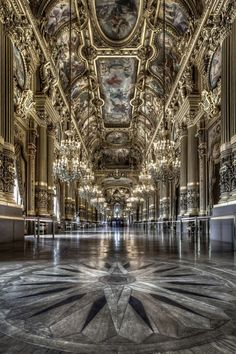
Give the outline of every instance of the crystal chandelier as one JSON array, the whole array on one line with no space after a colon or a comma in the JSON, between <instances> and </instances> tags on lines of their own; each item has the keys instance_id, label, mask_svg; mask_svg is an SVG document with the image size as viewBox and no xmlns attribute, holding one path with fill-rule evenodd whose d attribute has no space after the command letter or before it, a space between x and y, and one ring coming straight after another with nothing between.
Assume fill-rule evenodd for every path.
<instances>
[{"instance_id":1,"label":"crystal chandelier","mask_svg":"<svg viewBox=\"0 0 236 354\"><path fill-rule=\"evenodd\" d=\"M79 158L81 151L81 144L77 140L71 127L72 117L72 84L72 41L72 15L71 0L70 3L70 10L69 33L69 65L70 69L69 78L69 98L69 119L67 123L68 128L65 132L65 139L61 141L58 153L53 165L53 169L54 173L61 181L66 182L71 182L80 178L81 178L81 163Z\"/></svg>"},{"instance_id":2,"label":"crystal chandelier","mask_svg":"<svg viewBox=\"0 0 236 354\"><path fill-rule=\"evenodd\" d=\"M80 143L74 139L74 133L70 130L65 131L66 137L61 143L58 153L58 155L53 164L53 169L54 173L61 181L66 182L70 182L80 178L81 177L80 164L79 156L80 152Z\"/></svg>"},{"instance_id":3,"label":"crystal chandelier","mask_svg":"<svg viewBox=\"0 0 236 354\"><path fill-rule=\"evenodd\" d=\"M159 134L159 140L153 144L153 151L155 158L150 162L148 167L154 181L163 181L172 180L178 175L180 167L180 160L176 150L174 141L169 138L169 133L168 124L166 118L166 49L165 51L166 43L166 25L165 4L165 0L164 0L163 7L163 123L161 132Z\"/></svg>"},{"instance_id":4,"label":"crystal chandelier","mask_svg":"<svg viewBox=\"0 0 236 354\"><path fill-rule=\"evenodd\" d=\"M159 141L153 144L153 152L155 156L155 160L152 160L149 165L149 170L152 176L155 181L162 181L173 180L179 174L180 168L180 161L178 153L175 148L175 143L168 138L168 130L164 128L161 132Z\"/></svg>"}]
</instances>

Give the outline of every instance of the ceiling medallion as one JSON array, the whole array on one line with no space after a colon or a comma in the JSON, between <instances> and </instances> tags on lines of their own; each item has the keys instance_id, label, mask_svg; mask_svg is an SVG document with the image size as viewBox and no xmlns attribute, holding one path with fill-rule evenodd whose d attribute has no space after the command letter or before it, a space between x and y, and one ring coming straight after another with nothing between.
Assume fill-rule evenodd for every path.
<instances>
[{"instance_id":1,"label":"ceiling medallion","mask_svg":"<svg viewBox=\"0 0 236 354\"><path fill-rule=\"evenodd\" d=\"M137 32L137 28L139 24L139 21L143 7L143 0L119 0L115 1L105 0L94 0L93 3L93 10L95 15L96 21L96 25L99 33L101 34L105 41L113 43L113 45L119 44L122 45L131 39L133 35Z\"/></svg>"}]
</instances>

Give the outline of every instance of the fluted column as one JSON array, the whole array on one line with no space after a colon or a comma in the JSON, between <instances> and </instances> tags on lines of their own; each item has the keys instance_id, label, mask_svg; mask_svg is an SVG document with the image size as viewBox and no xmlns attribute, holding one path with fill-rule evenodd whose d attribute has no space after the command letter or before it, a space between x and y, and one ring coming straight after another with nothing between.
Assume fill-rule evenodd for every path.
<instances>
[{"instance_id":1,"label":"fluted column","mask_svg":"<svg viewBox=\"0 0 236 354\"><path fill-rule=\"evenodd\" d=\"M61 220L65 220L65 184L66 186L65 182L61 182L60 185L60 218Z\"/></svg>"},{"instance_id":2,"label":"fluted column","mask_svg":"<svg viewBox=\"0 0 236 354\"><path fill-rule=\"evenodd\" d=\"M36 131L34 127L33 122L31 122L31 127L28 133L28 153L27 174L27 215L35 216L35 176L36 160L35 162L36 156Z\"/></svg>"},{"instance_id":3,"label":"fluted column","mask_svg":"<svg viewBox=\"0 0 236 354\"><path fill-rule=\"evenodd\" d=\"M169 220L170 206L169 186L169 181L165 181L163 182L162 183L161 200L161 218L164 220Z\"/></svg>"},{"instance_id":4,"label":"fluted column","mask_svg":"<svg viewBox=\"0 0 236 354\"><path fill-rule=\"evenodd\" d=\"M47 129L47 182L48 202L48 213L49 215L53 215L54 211L54 178L53 171L54 151L55 128L53 124L50 124Z\"/></svg>"},{"instance_id":5,"label":"fluted column","mask_svg":"<svg viewBox=\"0 0 236 354\"><path fill-rule=\"evenodd\" d=\"M155 192L153 192L153 193L149 198L149 218L147 218L151 221L155 220L154 219L155 205Z\"/></svg>"},{"instance_id":6,"label":"fluted column","mask_svg":"<svg viewBox=\"0 0 236 354\"><path fill-rule=\"evenodd\" d=\"M1 74L0 81L0 131L1 136L0 139L0 155L1 159L0 163L1 167L0 176L1 181L0 186L1 190L0 197L3 202L14 205L15 204L13 196L14 186L15 170L14 166L15 162L14 147L14 103L13 80L13 46L11 41L4 31L4 26L0 23L0 70Z\"/></svg>"},{"instance_id":7,"label":"fluted column","mask_svg":"<svg viewBox=\"0 0 236 354\"><path fill-rule=\"evenodd\" d=\"M227 201L230 195L231 189L232 167L232 159L230 139L231 127L231 91L232 87L231 78L232 80L231 71L233 68L231 64L232 49L231 36L228 36L224 41L222 47L222 77L221 84L222 82L221 93L222 97L221 102L222 119L221 138L222 145L221 146L221 166L220 170L221 184L221 196L220 203Z\"/></svg>"},{"instance_id":8,"label":"fluted column","mask_svg":"<svg viewBox=\"0 0 236 354\"><path fill-rule=\"evenodd\" d=\"M206 200L206 166L207 168L206 163L207 156L206 158L207 148L206 141L205 130L204 126L200 126L198 131L199 145L198 149L199 159L199 198L200 208L199 213L201 216L206 215L207 211L206 212L207 207Z\"/></svg>"},{"instance_id":9,"label":"fluted column","mask_svg":"<svg viewBox=\"0 0 236 354\"><path fill-rule=\"evenodd\" d=\"M186 125L182 125L182 133L180 141L180 148L181 152L180 157L180 164L181 162L180 169L180 216L182 216L186 214L187 210L187 172L188 152L188 133Z\"/></svg>"},{"instance_id":10,"label":"fluted column","mask_svg":"<svg viewBox=\"0 0 236 354\"><path fill-rule=\"evenodd\" d=\"M195 125L188 126L188 172L187 195L187 215L192 216L198 215L199 211L199 172L198 149L198 140L196 136L197 130Z\"/></svg>"},{"instance_id":11,"label":"fluted column","mask_svg":"<svg viewBox=\"0 0 236 354\"><path fill-rule=\"evenodd\" d=\"M42 126L41 124L39 128L39 133L37 145L37 171L36 194L36 207L37 215L42 216L48 216L48 202L47 179L47 131L46 122L42 122Z\"/></svg>"}]
</instances>

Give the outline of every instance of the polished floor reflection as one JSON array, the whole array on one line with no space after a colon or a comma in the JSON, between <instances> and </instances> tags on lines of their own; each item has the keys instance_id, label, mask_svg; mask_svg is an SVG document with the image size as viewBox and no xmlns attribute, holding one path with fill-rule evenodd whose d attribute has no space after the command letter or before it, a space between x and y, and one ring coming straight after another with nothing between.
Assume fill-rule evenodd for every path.
<instances>
[{"instance_id":1,"label":"polished floor reflection","mask_svg":"<svg viewBox=\"0 0 236 354\"><path fill-rule=\"evenodd\" d=\"M236 260L228 244L210 243L206 235L180 235L170 232L163 232L128 229L105 229L74 232L58 236L53 240L51 236L41 236L39 241L30 236L26 238L24 245L7 246L1 247L0 256L0 353L165 353L236 353Z\"/></svg>"}]
</instances>

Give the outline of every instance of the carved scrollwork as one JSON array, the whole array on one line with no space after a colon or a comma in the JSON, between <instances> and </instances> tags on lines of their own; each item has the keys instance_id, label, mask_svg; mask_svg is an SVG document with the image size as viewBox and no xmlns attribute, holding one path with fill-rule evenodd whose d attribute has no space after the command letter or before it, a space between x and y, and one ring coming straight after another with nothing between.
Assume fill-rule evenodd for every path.
<instances>
[{"instance_id":1,"label":"carved scrollwork","mask_svg":"<svg viewBox=\"0 0 236 354\"><path fill-rule=\"evenodd\" d=\"M220 187L221 195L223 195L226 193L230 193L232 189L232 184L233 178L236 178L233 175L234 167L233 169L232 159L232 155L230 154L227 155L222 157L221 161L220 174Z\"/></svg>"},{"instance_id":2,"label":"carved scrollwork","mask_svg":"<svg viewBox=\"0 0 236 354\"><path fill-rule=\"evenodd\" d=\"M57 80L54 76L52 72L50 63L48 62L44 63L40 66L40 70L41 88L43 93L48 95L52 100L53 103L55 103L56 94L56 90Z\"/></svg>"},{"instance_id":3,"label":"carved scrollwork","mask_svg":"<svg viewBox=\"0 0 236 354\"><path fill-rule=\"evenodd\" d=\"M15 108L15 112L17 116L22 118L23 119L27 119L30 113L34 113L36 112L35 108L35 104L33 92L30 90L25 90L21 92L16 101Z\"/></svg>"},{"instance_id":4,"label":"carved scrollwork","mask_svg":"<svg viewBox=\"0 0 236 354\"><path fill-rule=\"evenodd\" d=\"M212 119L218 117L220 114L221 94L220 96L220 86L218 85L216 90L212 91L203 90L202 92L202 96L201 101L199 104L200 108L202 108L207 115L208 119Z\"/></svg>"},{"instance_id":5,"label":"carved scrollwork","mask_svg":"<svg viewBox=\"0 0 236 354\"><path fill-rule=\"evenodd\" d=\"M13 156L9 156L8 154L4 154L4 152L1 156L2 165L0 178L1 180L1 184L3 192L8 193L13 193L14 184L15 176L14 160Z\"/></svg>"}]
</instances>

